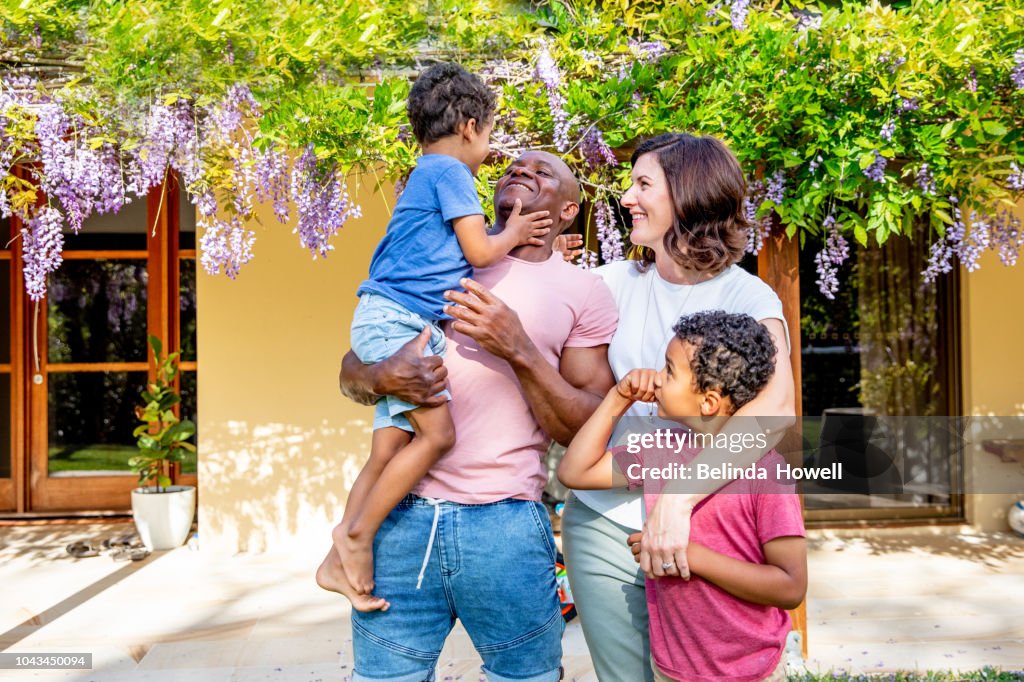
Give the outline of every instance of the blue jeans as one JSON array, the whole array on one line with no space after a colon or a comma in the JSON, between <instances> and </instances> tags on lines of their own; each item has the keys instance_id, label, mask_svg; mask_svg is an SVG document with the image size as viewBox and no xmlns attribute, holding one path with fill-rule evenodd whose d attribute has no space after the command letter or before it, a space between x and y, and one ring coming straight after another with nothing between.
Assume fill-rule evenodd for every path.
<instances>
[{"instance_id":1,"label":"blue jeans","mask_svg":"<svg viewBox=\"0 0 1024 682\"><path fill-rule=\"evenodd\" d=\"M447 341L443 332L436 323L428 320L386 297L368 292L362 294L353 317L350 339L353 351L364 364L372 364L392 356L405 344L419 335L424 328L431 327L431 337L424 354L444 356ZM373 430L393 426L413 433L413 428L404 413L415 409L419 406L392 396L383 396L376 404ZM450 399L450 393L446 390L440 393Z\"/></svg>"},{"instance_id":2,"label":"blue jeans","mask_svg":"<svg viewBox=\"0 0 1024 682\"><path fill-rule=\"evenodd\" d=\"M556 551L546 509L537 502L509 499L489 504L465 505L409 495L390 513L377 533L374 544L376 594L391 601L388 612L351 612L355 663L353 682L433 682L437 659L457 617L462 622L484 663L484 672L491 682L555 682L560 679L561 639L564 624L559 608L554 567Z\"/></svg>"}]
</instances>

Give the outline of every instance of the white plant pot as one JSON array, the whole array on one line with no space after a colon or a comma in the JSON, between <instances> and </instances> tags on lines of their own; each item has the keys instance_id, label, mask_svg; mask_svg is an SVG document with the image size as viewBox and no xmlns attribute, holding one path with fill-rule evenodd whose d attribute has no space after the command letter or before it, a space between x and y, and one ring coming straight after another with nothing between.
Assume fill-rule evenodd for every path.
<instances>
[{"instance_id":1,"label":"white plant pot","mask_svg":"<svg viewBox=\"0 0 1024 682\"><path fill-rule=\"evenodd\" d=\"M132 492L132 507L135 524L141 540L148 550L163 550L176 548L183 544L190 530L195 512L196 490L194 486L170 486L157 493L157 487L136 488Z\"/></svg>"}]
</instances>

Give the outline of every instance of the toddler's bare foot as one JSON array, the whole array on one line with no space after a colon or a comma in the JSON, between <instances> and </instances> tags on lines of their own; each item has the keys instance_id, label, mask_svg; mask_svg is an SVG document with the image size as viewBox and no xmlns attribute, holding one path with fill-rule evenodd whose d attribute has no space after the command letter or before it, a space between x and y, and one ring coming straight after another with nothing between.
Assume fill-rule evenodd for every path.
<instances>
[{"instance_id":1,"label":"toddler's bare foot","mask_svg":"<svg viewBox=\"0 0 1024 682\"><path fill-rule=\"evenodd\" d=\"M338 525L332 533L336 551L339 557L349 584L356 593L363 594L370 594L374 588L373 572L372 536L367 540L351 536L348 528Z\"/></svg>"},{"instance_id":2,"label":"toddler's bare foot","mask_svg":"<svg viewBox=\"0 0 1024 682\"><path fill-rule=\"evenodd\" d=\"M316 572L316 582L323 589L341 594L349 600L355 610L365 612L377 610L386 611L390 605L385 599L368 594L361 594L356 592L348 580L344 568L333 545Z\"/></svg>"}]
</instances>

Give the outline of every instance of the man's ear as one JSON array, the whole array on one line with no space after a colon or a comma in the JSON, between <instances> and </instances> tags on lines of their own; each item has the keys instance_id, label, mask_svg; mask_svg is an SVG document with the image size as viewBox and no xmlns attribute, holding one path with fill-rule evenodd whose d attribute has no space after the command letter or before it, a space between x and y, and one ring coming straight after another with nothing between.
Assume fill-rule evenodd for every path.
<instances>
[{"instance_id":1,"label":"man's ear","mask_svg":"<svg viewBox=\"0 0 1024 682\"><path fill-rule=\"evenodd\" d=\"M560 219L566 223L567 225L572 223L578 215L580 208L576 202L567 201L562 208L559 215Z\"/></svg>"}]
</instances>

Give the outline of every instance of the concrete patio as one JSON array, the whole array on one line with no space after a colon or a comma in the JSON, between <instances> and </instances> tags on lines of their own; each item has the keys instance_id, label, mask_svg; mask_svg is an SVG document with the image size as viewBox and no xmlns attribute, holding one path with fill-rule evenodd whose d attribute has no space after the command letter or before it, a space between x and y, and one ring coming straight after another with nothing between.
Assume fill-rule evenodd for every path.
<instances>
[{"instance_id":1,"label":"concrete patio","mask_svg":"<svg viewBox=\"0 0 1024 682\"><path fill-rule=\"evenodd\" d=\"M63 549L73 540L112 537L132 530L127 524L0 526L0 651L7 653L92 652L92 671L0 671L0 679L192 682L277 680L311 682L349 679L352 667L347 603L316 588L311 577L323 548L303 553L225 556L184 548L155 554L139 562L115 562L108 556L73 559ZM1007 534L979 534L966 527L811 532L810 537L810 587L808 597L809 669L816 671L975 670L987 664L1006 669L1024 669L1024 540ZM456 629L441 658L438 680L481 680L479 662L464 631ZM572 622L564 638L566 680L596 681L578 621Z\"/></svg>"}]
</instances>

